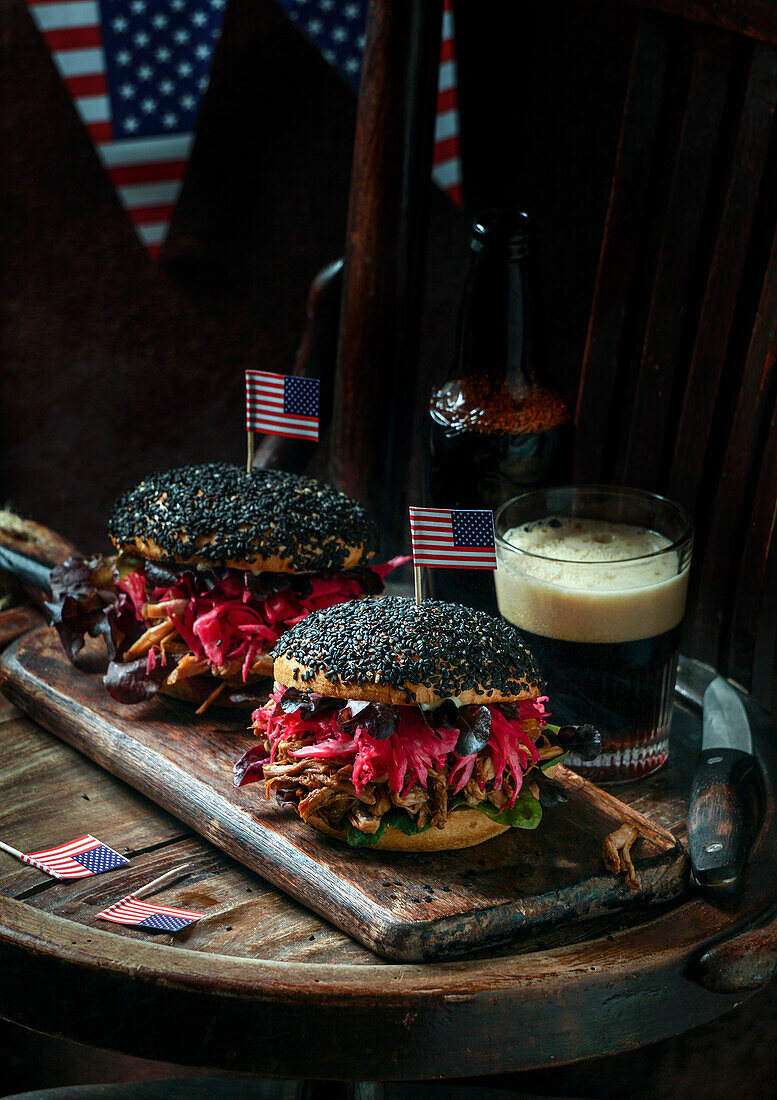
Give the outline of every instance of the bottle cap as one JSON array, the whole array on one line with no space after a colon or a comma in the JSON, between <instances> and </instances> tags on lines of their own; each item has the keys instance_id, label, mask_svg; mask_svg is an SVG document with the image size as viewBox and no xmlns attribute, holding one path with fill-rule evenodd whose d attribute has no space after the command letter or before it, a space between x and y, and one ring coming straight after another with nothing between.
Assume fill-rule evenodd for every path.
<instances>
[{"instance_id":1,"label":"bottle cap","mask_svg":"<svg viewBox=\"0 0 777 1100\"><path fill-rule=\"evenodd\" d=\"M530 215L521 211L510 209L489 209L476 214L473 220L470 246L473 251L478 252L495 249L505 249L509 258L519 260L528 257L531 253L536 233L535 223Z\"/></svg>"}]
</instances>

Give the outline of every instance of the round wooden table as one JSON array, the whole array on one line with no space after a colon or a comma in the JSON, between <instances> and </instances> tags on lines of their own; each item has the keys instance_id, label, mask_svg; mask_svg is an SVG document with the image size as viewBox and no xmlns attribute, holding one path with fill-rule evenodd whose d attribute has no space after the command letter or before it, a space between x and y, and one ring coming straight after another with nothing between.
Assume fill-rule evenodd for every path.
<instances>
[{"instance_id":1,"label":"round wooden table","mask_svg":"<svg viewBox=\"0 0 777 1100\"><path fill-rule=\"evenodd\" d=\"M777 897L774 798L777 764L767 721L756 725L754 734L765 777L765 813L742 897L712 904L693 893L669 909L564 925L503 950L457 962L417 965L387 963L216 850L169 815L3 702L0 717L0 837L22 850L90 831L129 855L139 883L186 863L187 878L153 900L206 911L205 918L173 937L96 924L95 915L116 892L109 875L62 884L0 852L0 1013L9 1020L45 1033L146 1058L282 1077L384 1081L495 1074L556 1065L630 1049L689 1029L723 1014L770 980L775 960L774 928L768 923ZM698 745L699 719L692 709L677 705L670 764L652 778L618 789L619 796L683 838L687 786Z\"/></svg>"}]
</instances>

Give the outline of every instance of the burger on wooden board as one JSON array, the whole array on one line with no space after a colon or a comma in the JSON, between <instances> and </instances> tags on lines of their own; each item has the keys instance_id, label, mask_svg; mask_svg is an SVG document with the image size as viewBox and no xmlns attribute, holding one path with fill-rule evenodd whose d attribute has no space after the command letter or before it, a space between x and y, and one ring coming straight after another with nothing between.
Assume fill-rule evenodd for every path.
<instances>
[{"instance_id":1,"label":"burger on wooden board","mask_svg":"<svg viewBox=\"0 0 777 1100\"><path fill-rule=\"evenodd\" d=\"M273 650L275 687L269 701L253 713L253 728L259 740L235 766L235 786L263 780L266 794L294 810L308 825L354 846L407 851L445 850L476 845L511 828L536 828L544 806L562 800L561 787L549 774L570 747L591 759L598 751L601 739L592 726L550 727L543 686L535 661L516 629L506 621L455 604L388 597L354 601L315 612L284 635Z\"/></svg>"},{"instance_id":2,"label":"burger on wooden board","mask_svg":"<svg viewBox=\"0 0 777 1100\"><path fill-rule=\"evenodd\" d=\"M71 658L82 648L85 634L106 636L111 661L104 681L109 692L119 702L132 703L148 698L158 691L203 704L212 700L246 706L266 697L273 665L269 652L282 634L316 609L382 591L385 575L404 558L382 565L370 566L377 543L377 529L360 505L342 493L311 478L275 470L245 470L227 463L187 466L151 475L117 499L109 521L109 535L118 552L116 558L70 559L52 573L50 615Z\"/></svg>"}]
</instances>

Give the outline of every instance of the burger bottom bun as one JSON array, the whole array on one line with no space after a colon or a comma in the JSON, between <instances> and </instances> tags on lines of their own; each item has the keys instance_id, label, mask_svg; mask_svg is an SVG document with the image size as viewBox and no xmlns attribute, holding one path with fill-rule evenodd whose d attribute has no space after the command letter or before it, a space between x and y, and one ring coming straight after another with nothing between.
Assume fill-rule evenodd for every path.
<instances>
[{"instance_id":1,"label":"burger bottom bun","mask_svg":"<svg viewBox=\"0 0 777 1100\"><path fill-rule=\"evenodd\" d=\"M368 846L370 850L421 852L453 850L475 846L491 839L506 831L510 826L499 824L480 811L468 808L457 808L450 813L443 828L439 829L433 826L418 834L409 835L390 826L376 844ZM321 824L314 824L314 828L339 840L346 841L346 832Z\"/></svg>"},{"instance_id":2,"label":"burger bottom bun","mask_svg":"<svg viewBox=\"0 0 777 1100\"><path fill-rule=\"evenodd\" d=\"M316 692L332 698L351 699L396 705L423 704L434 706L441 704L445 697L438 694L430 687L409 682L400 687L379 683L352 683L329 680L323 671L316 671L287 656L280 656L275 659L273 675L278 683L287 687L295 686L304 691ZM505 694L497 689L481 686L483 690L468 689L457 697L461 705L520 701L539 697L542 693L540 684L530 684L527 689L517 694Z\"/></svg>"}]
</instances>

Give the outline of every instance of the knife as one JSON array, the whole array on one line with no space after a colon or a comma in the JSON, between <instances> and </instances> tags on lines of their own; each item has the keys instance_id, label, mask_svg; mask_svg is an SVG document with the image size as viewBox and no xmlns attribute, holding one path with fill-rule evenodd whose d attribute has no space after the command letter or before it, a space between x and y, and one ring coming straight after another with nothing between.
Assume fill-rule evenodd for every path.
<instances>
[{"instance_id":1,"label":"knife","mask_svg":"<svg viewBox=\"0 0 777 1100\"><path fill-rule=\"evenodd\" d=\"M756 770L749 720L740 696L722 676L716 676L705 690L703 698L703 726L702 747L693 776L688 813L688 838L693 874L698 884L721 894L734 893L739 885L749 849L753 823L751 786Z\"/></svg>"},{"instance_id":2,"label":"knife","mask_svg":"<svg viewBox=\"0 0 777 1100\"><path fill-rule=\"evenodd\" d=\"M50 578L51 568L33 558L6 546L0 545L0 570L8 573L13 576L19 581L41 591L47 597L51 596Z\"/></svg>"}]
</instances>

